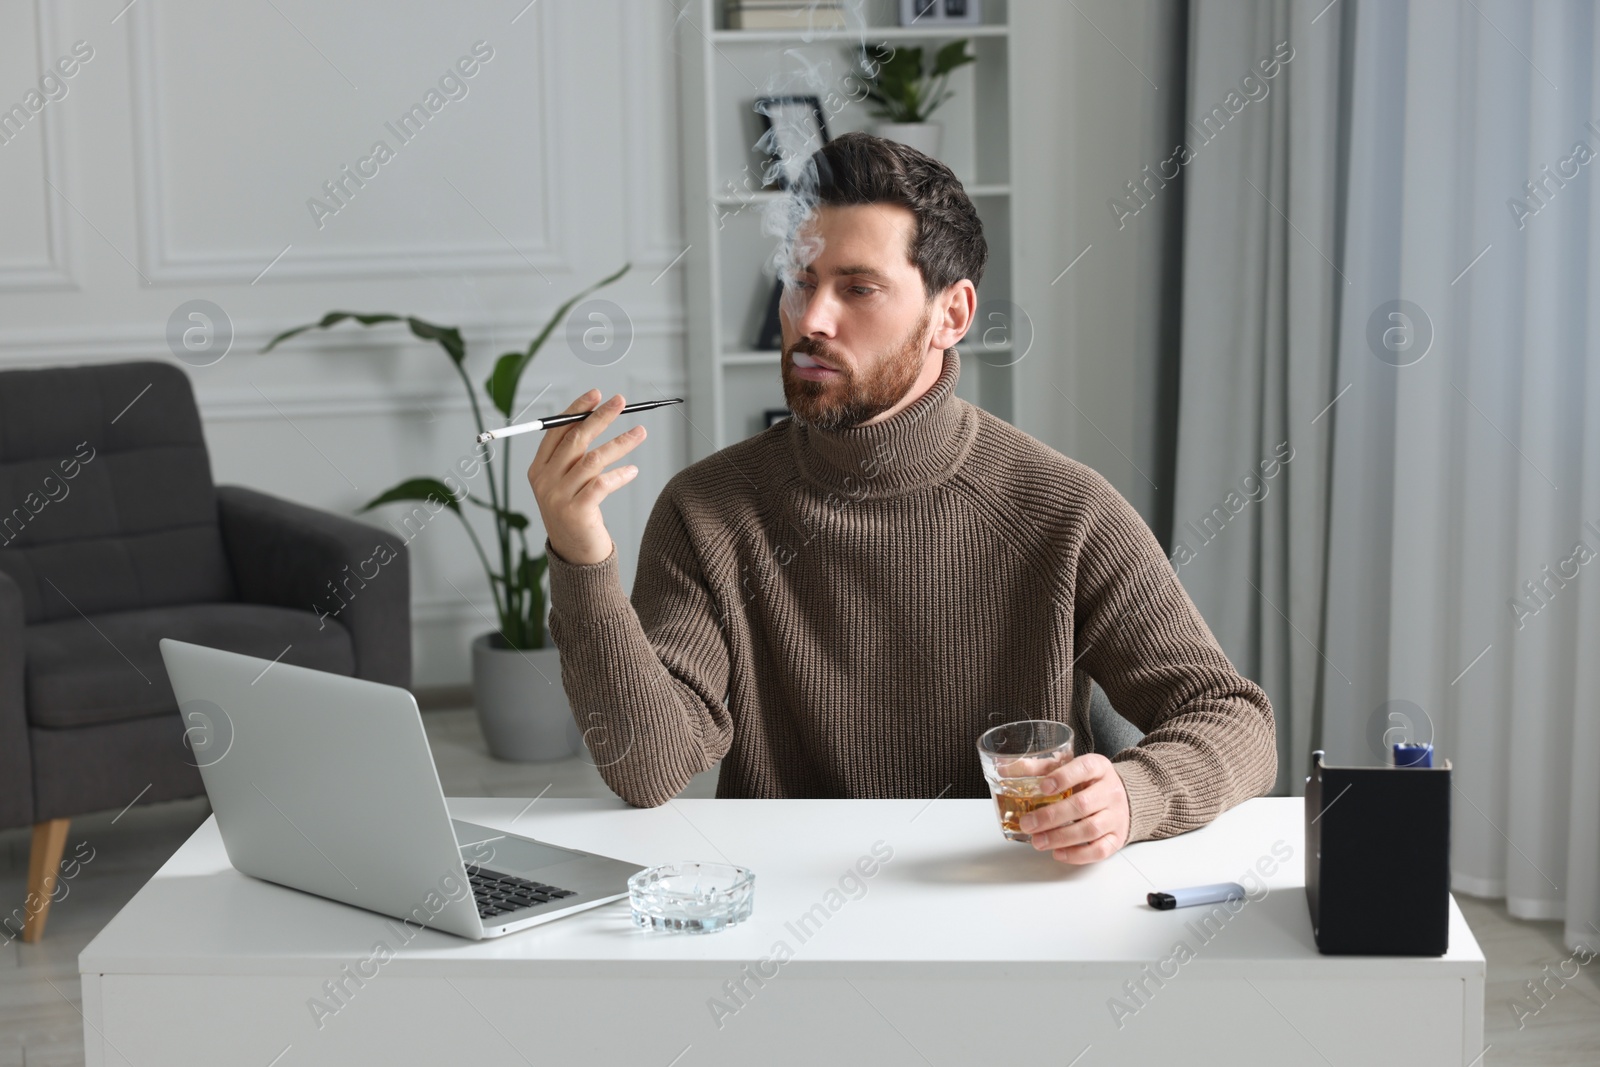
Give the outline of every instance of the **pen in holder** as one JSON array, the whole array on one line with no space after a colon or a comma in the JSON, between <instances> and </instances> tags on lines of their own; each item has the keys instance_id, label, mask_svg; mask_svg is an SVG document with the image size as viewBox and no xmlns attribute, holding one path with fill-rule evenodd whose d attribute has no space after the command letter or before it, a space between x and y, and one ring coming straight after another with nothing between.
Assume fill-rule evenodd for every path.
<instances>
[{"instance_id":1,"label":"pen in holder","mask_svg":"<svg viewBox=\"0 0 1600 1067\"><path fill-rule=\"evenodd\" d=\"M1306 892L1315 941L1322 954L1438 956L1447 951L1449 921L1451 773L1448 759L1440 767L1331 767L1324 765L1324 751L1315 751L1305 793L1306 841Z\"/></svg>"}]
</instances>

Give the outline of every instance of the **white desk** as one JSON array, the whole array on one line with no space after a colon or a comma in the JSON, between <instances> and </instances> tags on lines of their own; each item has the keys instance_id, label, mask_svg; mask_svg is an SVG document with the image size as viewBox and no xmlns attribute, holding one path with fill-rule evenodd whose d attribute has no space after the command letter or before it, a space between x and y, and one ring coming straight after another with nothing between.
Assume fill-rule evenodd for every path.
<instances>
[{"instance_id":1,"label":"white desk","mask_svg":"<svg viewBox=\"0 0 1600 1067\"><path fill-rule=\"evenodd\" d=\"M1100 865L1073 869L1000 836L989 801L679 801L659 809L630 810L617 801L539 801L512 827L522 799L452 799L456 816L645 863L724 856L757 871L755 911L749 923L710 937L637 932L624 901L498 940L475 943L426 930L404 947L383 917L247 878L230 868L213 821L207 821L81 954L87 1064L137 1067L470 1064L474 1067L563 1064L695 1067L706 1064L1153 1064L1168 1056L1189 1063L1465 1065L1482 1051L1485 958L1453 901L1449 953L1441 958L1320 957L1313 944L1303 889L1303 819L1300 799L1255 799L1192 835L1135 845ZM1235 879L1274 849L1294 852L1266 882L1272 891L1243 907L1205 941L1191 928L1209 908L1154 912L1143 903L1148 890ZM310 1003L345 967L373 959L377 941L397 949L331 1014L318 1021ZM892 852L856 898L826 895L881 840ZM1164 964L1182 939L1193 957ZM1143 1000L1130 997L1124 984L1144 980ZM743 981L745 993L730 998L724 983ZM794 926L816 904L825 915Z\"/></svg>"}]
</instances>

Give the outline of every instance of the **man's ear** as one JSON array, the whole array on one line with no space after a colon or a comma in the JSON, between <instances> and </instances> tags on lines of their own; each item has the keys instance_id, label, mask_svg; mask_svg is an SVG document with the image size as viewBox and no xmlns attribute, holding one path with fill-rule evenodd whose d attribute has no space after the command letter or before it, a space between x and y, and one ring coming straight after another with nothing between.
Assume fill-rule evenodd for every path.
<instances>
[{"instance_id":1,"label":"man's ear","mask_svg":"<svg viewBox=\"0 0 1600 1067\"><path fill-rule=\"evenodd\" d=\"M932 320L935 326L930 346L937 350L953 348L958 344L972 326L976 310L976 293L974 284L968 279L961 279L948 287L935 299Z\"/></svg>"}]
</instances>

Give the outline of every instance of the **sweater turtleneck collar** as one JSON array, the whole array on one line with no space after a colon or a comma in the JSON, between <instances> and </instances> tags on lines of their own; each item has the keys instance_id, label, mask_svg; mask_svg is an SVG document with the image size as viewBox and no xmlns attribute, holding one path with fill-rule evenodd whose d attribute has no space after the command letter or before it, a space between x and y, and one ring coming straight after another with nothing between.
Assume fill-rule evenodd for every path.
<instances>
[{"instance_id":1,"label":"sweater turtleneck collar","mask_svg":"<svg viewBox=\"0 0 1600 1067\"><path fill-rule=\"evenodd\" d=\"M975 410L954 393L961 366L956 350L945 350L942 372L933 385L910 406L881 422L839 431L824 431L791 419L789 443L803 476L817 485L852 500L893 496L940 482L957 469L970 450L978 426Z\"/></svg>"}]
</instances>

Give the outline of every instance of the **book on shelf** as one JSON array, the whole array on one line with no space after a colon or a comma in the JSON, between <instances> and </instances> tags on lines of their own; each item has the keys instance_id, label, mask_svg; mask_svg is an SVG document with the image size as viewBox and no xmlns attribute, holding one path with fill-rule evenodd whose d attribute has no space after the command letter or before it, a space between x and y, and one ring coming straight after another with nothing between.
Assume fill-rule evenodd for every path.
<instances>
[{"instance_id":1,"label":"book on shelf","mask_svg":"<svg viewBox=\"0 0 1600 1067\"><path fill-rule=\"evenodd\" d=\"M793 0L728 0L726 7L727 28L732 29L791 30L798 31L847 28L845 11L841 2L806 3Z\"/></svg>"}]
</instances>

